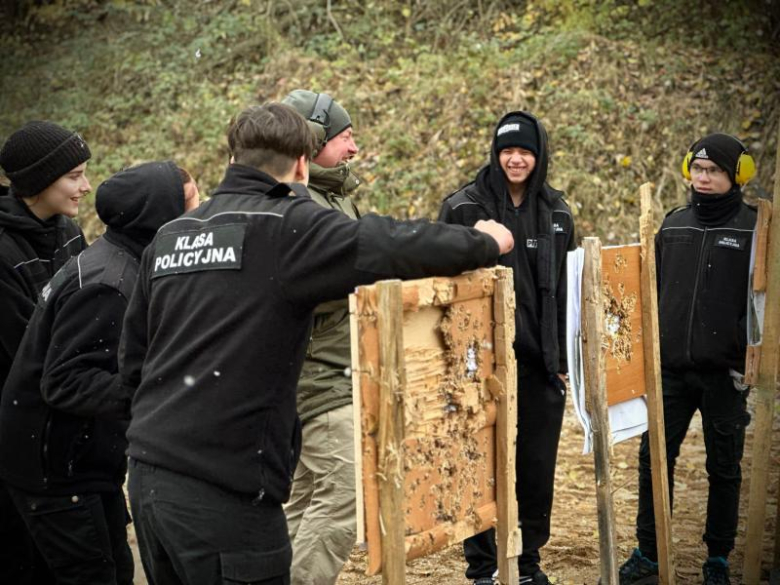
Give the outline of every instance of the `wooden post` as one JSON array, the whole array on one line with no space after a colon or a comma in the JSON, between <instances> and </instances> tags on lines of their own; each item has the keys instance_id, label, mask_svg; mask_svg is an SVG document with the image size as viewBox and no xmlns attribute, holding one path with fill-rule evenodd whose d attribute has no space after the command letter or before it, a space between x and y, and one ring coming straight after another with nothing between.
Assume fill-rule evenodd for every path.
<instances>
[{"instance_id":1,"label":"wooden post","mask_svg":"<svg viewBox=\"0 0 780 585\"><path fill-rule=\"evenodd\" d=\"M604 313L601 250L601 241L594 237L587 237L583 239L584 255L584 264L582 278L582 332L584 375L586 399L592 427L594 452L600 549L601 577L602 585L618 585L618 573L614 510L610 474L611 433L609 422L606 382L606 362L603 343L604 337Z\"/></svg>"},{"instance_id":2,"label":"wooden post","mask_svg":"<svg viewBox=\"0 0 780 585\"><path fill-rule=\"evenodd\" d=\"M515 489L516 476L515 469L517 426L517 378L516 361L512 355L515 332L514 310L516 305L511 269L501 268L496 283L494 296L495 344L496 373L495 377L502 387L499 395L496 424L496 469L497 531L498 580L503 585L517 585L519 581L517 558L521 553L521 535L518 525L518 507Z\"/></svg>"},{"instance_id":3,"label":"wooden post","mask_svg":"<svg viewBox=\"0 0 780 585\"><path fill-rule=\"evenodd\" d=\"M754 390L755 407L753 444L751 462L749 500L743 573L743 584L748 585L758 585L761 572L761 554L765 527L767 494L775 397L777 389L778 347L780 340L780 149L778 149L775 171L775 182L772 221L770 228L768 255L766 263L766 298L761 357L758 370L758 380Z\"/></svg>"},{"instance_id":4,"label":"wooden post","mask_svg":"<svg viewBox=\"0 0 780 585\"><path fill-rule=\"evenodd\" d=\"M641 209L640 223L642 322L648 416L649 442L651 457L653 495L660 585L673 585L675 581L671 526L671 511L669 493L662 392L658 322L657 290L655 256L654 226L651 183L645 183L640 187Z\"/></svg>"},{"instance_id":5,"label":"wooden post","mask_svg":"<svg viewBox=\"0 0 780 585\"><path fill-rule=\"evenodd\" d=\"M378 477L381 527L382 531L382 572L384 585L403 585L405 581L405 572L404 487L403 445L404 439L404 393L406 380L403 356L402 285L401 281L386 281L377 284L380 380Z\"/></svg>"},{"instance_id":6,"label":"wooden post","mask_svg":"<svg viewBox=\"0 0 780 585\"><path fill-rule=\"evenodd\" d=\"M756 241L754 265L751 285L754 293L765 293L767 273L766 266L768 249L769 233L771 225L772 208L770 202L765 200L759 200L756 227ZM744 377L744 383L754 387L758 382L760 359L762 344L760 340L757 344L747 346Z\"/></svg>"}]
</instances>

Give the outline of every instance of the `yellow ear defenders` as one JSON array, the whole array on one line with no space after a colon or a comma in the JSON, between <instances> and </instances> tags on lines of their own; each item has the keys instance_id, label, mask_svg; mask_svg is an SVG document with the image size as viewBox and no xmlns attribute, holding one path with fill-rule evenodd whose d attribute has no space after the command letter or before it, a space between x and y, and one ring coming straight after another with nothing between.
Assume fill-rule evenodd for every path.
<instances>
[{"instance_id":1,"label":"yellow ear defenders","mask_svg":"<svg viewBox=\"0 0 780 585\"><path fill-rule=\"evenodd\" d=\"M735 138L742 148L742 152L737 162L735 174L735 181L739 186L743 186L749 182L756 174L756 166L753 157L748 153L748 149L743 142ZM683 160L681 169L683 177L691 181L690 168L696 147L699 141L695 141L690 147Z\"/></svg>"},{"instance_id":2,"label":"yellow ear defenders","mask_svg":"<svg viewBox=\"0 0 780 585\"><path fill-rule=\"evenodd\" d=\"M318 93L312 111L307 118L308 124L315 136L317 144L313 157L318 155L327 142L327 133L330 128L330 117L329 113L333 103L333 99L326 93Z\"/></svg>"}]
</instances>

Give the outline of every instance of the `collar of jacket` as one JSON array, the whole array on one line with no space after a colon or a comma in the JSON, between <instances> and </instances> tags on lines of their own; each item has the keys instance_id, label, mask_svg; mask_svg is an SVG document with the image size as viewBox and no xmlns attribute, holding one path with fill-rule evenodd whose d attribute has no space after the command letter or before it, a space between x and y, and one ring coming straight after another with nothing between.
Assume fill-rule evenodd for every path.
<instances>
[{"instance_id":1,"label":"collar of jacket","mask_svg":"<svg viewBox=\"0 0 780 585\"><path fill-rule=\"evenodd\" d=\"M343 163L331 168L325 168L314 163L310 163L310 169L309 186L321 192L325 192L335 194L343 197L348 195L354 191L360 185L360 180L352 171L348 163Z\"/></svg>"},{"instance_id":2,"label":"collar of jacket","mask_svg":"<svg viewBox=\"0 0 780 585\"><path fill-rule=\"evenodd\" d=\"M10 233L16 233L27 241L37 254L42 255L48 258L58 246L58 232L64 230L69 220L64 216L57 214L45 221L34 215L24 202L13 195L11 189L11 194L0 197L0 227Z\"/></svg>"},{"instance_id":3,"label":"collar of jacket","mask_svg":"<svg viewBox=\"0 0 780 585\"><path fill-rule=\"evenodd\" d=\"M233 163L227 167L223 180L212 194L212 198L224 194L253 195L282 196L288 196L291 189L286 184L280 183L273 177L264 172L249 166Z\"/></svg>"}]
</instances>

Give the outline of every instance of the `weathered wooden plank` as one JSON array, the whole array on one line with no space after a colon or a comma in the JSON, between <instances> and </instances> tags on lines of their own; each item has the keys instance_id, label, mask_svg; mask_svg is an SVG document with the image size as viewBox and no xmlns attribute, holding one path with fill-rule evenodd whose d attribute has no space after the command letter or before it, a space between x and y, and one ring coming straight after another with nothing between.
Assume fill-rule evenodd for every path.
<instances>
[{"instance_id":1,"label":"weathered wooden plank","mask_svg":"<svg viewBox=\"0 0 780 585\"><path fill-rule=\"evenodd\" d=\"M400 281L385 281L377 284L380 383L378 468L380 513L382 532L382 567L383 583L387 585L401 585L405 583L404 500L403 488L404 480L403 450L404 432L404 407L405 373L403 354L402 297L402 285Z\"/></svg>"},{"instance_id":2,"label":"weathered wooden plank","mask_svg":"<svg viewBox=\"0 0 780 585\"><path fill-rule=\"evenodd\" d=\"M381 544L382 536L379 514L379 493L377 473L377 444L376 435L378 430L379 410L379 341L377 323L376 290L371 288L360 287L353 296L358 324L358 330L352 338L353 353L358 351L358 362L352 361L358 381L359 401L354 404L361 406L359 412L361 444L355 448L360 450L362 467L360 474L364 504L364 517L365 541L369 543L367 559L367 574L375 576L381 569Z\"/></svg>"},{"instance_id":3,"label":"weathered wooden plank","mask_svg":"<svg viewBox=\"0 0 780 585\"><path fill-rule=\"evenodd\" d=\"M423 307L448 305L456 303L489 296L493 294L494 280L493 272L488 270L471 271L458 276L449 278L442 278L436 277L418 280L405 284L403 291L403 311L413 311Z\"/></svg>"},{"instance_id":4,"label":"weathered wooden plank","mask_svg":"<svg viewBox=\"0 0 780 585\"><path fill-rule=\"evenodd\" d=\"M351 362L353 366L351 374L352 381L354 458L355 472L356 514L357 542L361 543L366 542L364 490L363 485L363 446L361 416L362 410L361 406L362 402L360 392L360 369L356 365L360 364L360 344L351 342ZM357 295L349 295L350 325L350 331L351 339L358 340L359 322Z\"/></svg>"},{"instance_id":5,"label":"weathered wooden plank","mask_svg":"<svg viewBox=\"0 0 780 585\"><path fill-rule=\"evenodd\" d=\"M475 533L475 519L469 519L452 522L441 523L427 531L416 533L406 537L407 560L411 560L425 556L441 550L452 544L463 541ZM478 520L479 532L492 528L495 523L497 512L496 502L491 502L476 509L474 514Z\"/></svg>"},{"instance_id":6,"label":"weathered wooden plank","mask_svg":"<svg viewBox=\"0 0 780 585\"><path fill-rule=\"evenodd\" d=\"M771 223L772 211L771 202L764 200L758 200L758 213L756 225L756 253L753 271L752 290L758 293L766 291L767 273L767 261L769 234ZM746 354L744 382L749 385L756 385L758 381L762 342L748 346Z\"/></svg>"},{"instance_id":7,"label":"weathered wooden plank","mask_svg":"<svg viewBox=\"0 0 780 585\"><path fill-rule=\"evenodd\" d=\"M514 322L515 295L511 270L501 269L495 284L494 307L494 319L496 329L501 329L501 351L495 354L497 367L494 376L498 384L494 383L492 393L496 394L495 387L500 384L496 427L497 546L499 582L506 585L517 585L519 578L517 567L517 557L521 552L522 541L518 525L518 508L515 489L516 475L515 467L517 430L517 371L511 341L515 338Z\"/></svg>"},{"instance_id":8,"label":"weathered wooden plank","mask_svg":"<svg viewBox=\"0 0 780 585\"><path fill-rule=\"evenodd\" d=\"M642 322L648 414L648 428L651 456L653 495L659 568L660 585L673 585L675 581L671 526L671 511L669 495L660 359L660 344L658 328L658 314L653 209L652 202L652 184L646 183L640 187L641 213L640 220L641 268Z\"/></svg>"},{"instance_id":9,"label":"weathered wooden plank","mask_svg":"<svg viewBox=\"0 0 780 585\"><path fill-rule=\"evenodd\" d=\"M780 221L772 221L769 234L769 246L766 262L766 299L761 357L758 372L758 379L754 389L755 410L748 513L745 541L743 580L744 585L757 585L760 579L762 542L765 529L767 491L771 458L771 444L775 397L777 391L778 349L780 342ZM773 211L772 218L780 218L780 149L777 151Z\"/></svg>"},{"instance_id":10,"label":"weathered wooden plank","mask_svg":"<svg viewBox=\"0 0 780 585\"><path fill-rule=\"evenodd\" d=\"M602 252L600 240L591 236L583 239L584 255L584 264L582 278L582 337L585 386L593 436L601 570L601 584L618 585L617 546L615 528L615 518L610 475L611 434L608 410L604 320L605 314L602 271Z\"/></svg>"}]
</instances>

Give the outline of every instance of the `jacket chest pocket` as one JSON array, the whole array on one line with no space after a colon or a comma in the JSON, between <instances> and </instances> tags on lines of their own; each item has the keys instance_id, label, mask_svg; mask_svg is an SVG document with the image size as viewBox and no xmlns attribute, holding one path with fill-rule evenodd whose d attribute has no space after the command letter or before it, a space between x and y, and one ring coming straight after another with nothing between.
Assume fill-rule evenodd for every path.
<instances>
[{"instance_id":1,"label":"jacket chest pocket","mask_svg":"<svg viewBox=\"0 0 780 585\"><path fill-rule=\"evenodd\" d=\"M747 236L716 236L707 248L704 270L705 274L705 281L707 288L717 288L724 302L741 302L747 289L747 282L749 267L750 241Z\"/></svg>"},{"instance_id":2,"label":"jacket chest pocket","mask_svg":"<svg viewBox=\"0 0 780 585\"><path fill-rule=\"evenodd\" d=\"M662 240L664 245L692 245L694 242L694 236L691 234L674 234L664 233Z\"/></svg>"}]
</instances>

